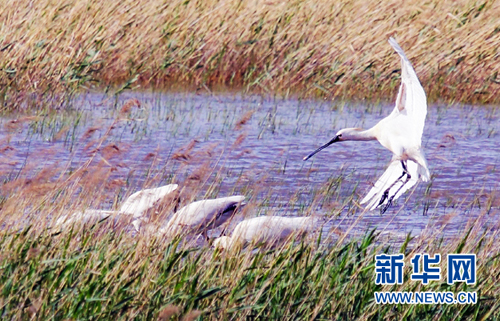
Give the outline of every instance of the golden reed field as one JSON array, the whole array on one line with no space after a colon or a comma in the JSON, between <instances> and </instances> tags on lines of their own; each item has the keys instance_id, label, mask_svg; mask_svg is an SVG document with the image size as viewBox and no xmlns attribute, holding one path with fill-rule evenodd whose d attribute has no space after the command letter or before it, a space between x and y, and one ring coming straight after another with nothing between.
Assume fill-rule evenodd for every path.
<instances>
[{"instance_id":1,"label":"golden reed field","mask_svg":"<svg viewBox=\"0 0 500 321\"><path fill-rule=\"evenodd\" d=\"M378 320L500 320L500 281L499 156L500 52L500 1L352 1L127 0L0 0L0 320ZM435 110L428 114L424 143L432 174L431 181L406 194L412 204L401 201L390 214L369 214L358 204L365 190L375 183L390 153L372 146L346 144L305 163L301 159L344 124L366 125L380 119L385 102L394 100L400 81L400 60L386 40L393 35L411 60ZM271 215L312 216L321 220L308 236L296 235L274 248L256 242L235 253L214 246L214 236L235 235L237 219ZM188 228L175 238L160 231L192 201L242 194L248 204L222 227L199 239ZM456 301L435 304L377 303L376 293L443 293L453 295L474 293L475 303ZM378 254L405 253L404 283L376 284ZM177 183L179 189L135 215L121 209L137 191ZM410 279L412 259L424 253L441 254L441 279L426 283ZM476 254L475 282L447 282L448 254ZM243 97L201 92L223 91L263 95ZM489 108L477 108L466 104L498 104Z\"/></svg>"},{"instance_id":2,"label":"golden reed field","mask_svg":"<svg viewBox=\"0 0 500 321\"><path fill-rule=\"evenodd\" d=\"M431 101L474 103L498 103L500 99L500 51L500 2L463 0L457 1L321 1L313 0L297 1L175 0L171 1L151 0L118 1L92 0L3 0L0 9L0 90L4 106L15 108L16 101L34 93L46 95L76 92L90 88L118 91L137 88L174 89L233 89L276 94L364 100L390 99L395 93L399 75L399 60L387 42L389 36L396 37L412 62Z\"/></svg>"}]
</instances>

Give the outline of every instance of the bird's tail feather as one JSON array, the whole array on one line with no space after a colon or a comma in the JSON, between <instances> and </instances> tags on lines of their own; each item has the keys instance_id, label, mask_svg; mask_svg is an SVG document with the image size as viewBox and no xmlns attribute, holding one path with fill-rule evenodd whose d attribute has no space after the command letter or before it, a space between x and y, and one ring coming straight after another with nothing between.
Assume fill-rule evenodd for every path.
<instances>
[{"instance_id":1,"label":"bird's tail feather","mask_svg":"<svg viewBox=\"0 0 500 321\"><path fill-rule=\"evenodd\" d=\"M422 181L426 182L430 180L430 172L426 167L419 165L418 166L418 173Z\"/></svg>"}]
</instances>

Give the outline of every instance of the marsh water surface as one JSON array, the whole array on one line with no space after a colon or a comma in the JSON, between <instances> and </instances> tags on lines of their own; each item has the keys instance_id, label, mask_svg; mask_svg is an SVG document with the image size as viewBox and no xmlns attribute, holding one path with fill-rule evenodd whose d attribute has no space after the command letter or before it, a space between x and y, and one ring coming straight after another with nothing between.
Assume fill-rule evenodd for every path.
<instances>
[{"instance_id":1,"label":"marsh water surface","mask_svg":"<svg viewBox=\"0 0 500 321\"><path fill-rule=\"evenodd\" d=\"M2 147L0 169L5 182L22 173L27 176L55 163L66 171L72 171L88 159L114 168L113 178L127 180L127 188L140 189L145 180L153 174L160 175L162 181L179 183L197 176L203 167L209 172L206 179L200 179L199 183L212 187L207 196L223 196L233 193L245 193L256 205L254 214L299 215L314 213L328 219L325 229L337 228L345 232L356 221L353 236L375 226L389 237L400 237L410 232L414 235L431 228L443 229L445 236L453 236L475 218L490 228L495 228L499 218L500 162L500 109L496 107L430 105L422 143L433 179L409 191L382 216L378 211L366 212L357 204L384 170L392 155L377 142L350 142L333 145L305 163L303 157L333 137L338 130L347 127L370 127L392 111L391 104L370 105L331 101L263 98L255 96L131 93L115 99L96 94L88 94L75 101L75 110L56 114L42 114L31 117L10 115L1 119L0 140ZM120 111L127 103L130 108ZM216 190L211 184L217 180ZM100 151L96 158L95 149Z\"/></svg>"}]
</instances>

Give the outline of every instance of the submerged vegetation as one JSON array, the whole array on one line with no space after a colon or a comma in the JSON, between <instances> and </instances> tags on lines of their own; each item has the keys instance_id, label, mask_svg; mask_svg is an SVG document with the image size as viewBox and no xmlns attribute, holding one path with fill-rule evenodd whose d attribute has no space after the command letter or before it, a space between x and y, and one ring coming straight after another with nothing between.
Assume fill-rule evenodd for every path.
<instances>
[{"instance_id":1,"label":"submerged vegetation","mask_svg":"<svg viewBox=\"0 0 500 321\"><path fill-rule=\"evenodd\" d=\"M28 98L56 97L59 104L64 104L65 96L91 88L110 89L114 92L137 88L182 89L186 88L208 90L222 87L274 94L352 98L369 101L392 98L398 85L399 61L386 41L393 34L408 54L431 101L498 103L500 95L500 53L497 48L500 41L500 3L493 1L407 1L403 3L399 1L282 1L266 0L248 1L226 0L216 1L152 0L110 2L102 0L79 1L75 0L5 0L0 9L0 96L3 108L23 108Z\"/></svg>"}]
</instances>

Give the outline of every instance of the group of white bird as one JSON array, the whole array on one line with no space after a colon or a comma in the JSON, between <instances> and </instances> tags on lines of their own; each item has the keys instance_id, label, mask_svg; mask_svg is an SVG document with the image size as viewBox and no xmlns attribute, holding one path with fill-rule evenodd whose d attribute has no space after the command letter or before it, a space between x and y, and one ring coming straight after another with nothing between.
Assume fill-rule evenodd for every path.
<instances>
[{"instance_id":1,"label":"group of white bird","mask_svg":"<svg viewBox=\"0 0 500 321\"><path fill-rule=\"evenodd\" d=\"M239 195L227 197L196 201L185 206L174 213L165 225L156 231L156 236L172 238L176 236L202 235L208 240L207 231L217 228L226 223L234 216L236 210L245 205L243 202L246 197ZM252 242L259 244L270 244L275 245L287 239L293 234L299 235L312 228L312 217L300 217L296 218L272 216L262 216L242 221L236 225L231 237L221 236L214 241L214 246L218 248L227 249L245 245ZM179 187L176 183L165 186L138 191L126 199L118 211L100 210L92 209L60 217L55 223L56 228L66 228L75 224L91 224L112 217L128 217L132 219L132 224L138 233L142 223L147 220L145 213L160 200L173 192Z\"/></svg>"},{"instance_id":2,"label":"group of white bird","mask_svg":"<svg viewBox=\"0 0 500 321\"><path fill-rule=\"evenodd\" d=\"M421 147L421 139L427 111L426 96L416 74L404 52L392 37L388 41L401 58L401 84L393 112L370 129L348 128L338 131L334 138L304 158L306 160L335 142L377 140L393 153L393 158L385 172L374 185L360 204L367 203L367 209L372 210L379 207L385 212L391 203L420 180L429 181L430 175L425 157ZM235 211L243 205L244 196L240 195L214 199L198 201L187 205L175 212L167 223L157 231L157 235L172 237L179 235L200 234L207 238L207 232L231 221ZM222 235L214 241L214 246L225 249L241 247L248 243L275 245L288 239L294 235L299 235L314 229L315 221L312 217L294 217L262 216L241 221L235 227L231 236ZM59 218L55 224L58 226L104 219L112 215L123 216L132 216L134 226L138 231L142 223L147 220L144 214L159 200L177 189L178 185L172 184L156 188L143 190L131 195L123 204L118 211L90 210Z\"/></svg>"}]
</instances>

